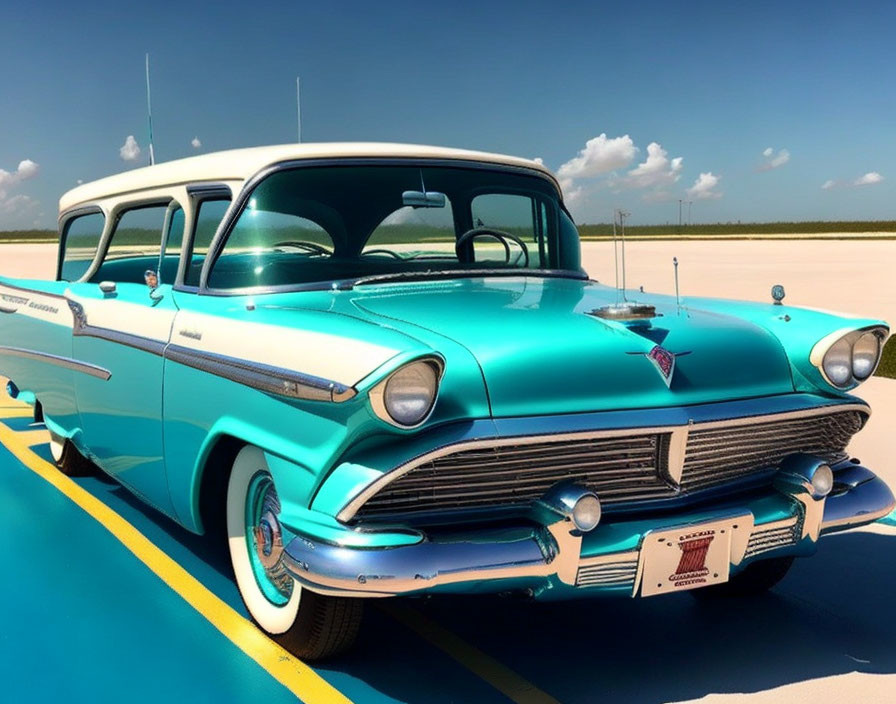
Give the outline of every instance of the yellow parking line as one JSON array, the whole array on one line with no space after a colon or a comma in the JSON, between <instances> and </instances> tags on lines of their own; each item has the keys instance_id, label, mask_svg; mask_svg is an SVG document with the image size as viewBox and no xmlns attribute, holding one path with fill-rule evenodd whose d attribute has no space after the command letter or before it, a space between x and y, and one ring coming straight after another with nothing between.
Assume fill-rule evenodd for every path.
<instances>
[{"instance_id":1,"label":"yellow parking line","mask_svg":"<svg viewBox=\"0 0 896 704\"><path fill-rule=\"evenodd\" d=\"M519 704L560 704L557 700L541 690L518 674L459 637L419 611L385 602L379 603L381 609L441 650L513 701Z\"/></svg>"},{"instance_id":2,"label":"yellow parking line","mask_svg":"<svg viewBox=\"0 0 896 704\"><path fill-rule=\"evenodd\" d=\"M101 524L129 550L225 636L306 704L351 704L349 700L307 665L264 635L259 629L214 594L120 515L29 449L27 440L0 422L0 442L24 465L51 484Z\"/></svg>"},{"instance_id":3,"label":"yellow parking line","mask_svg":"<svg viewBox=\"0 0 896 704\"><path fill-rule=\"evenodd\" d=\"M49 443L49 432L46 430L31 430L29 431L19 431L17 435L27 447L31 448L37 445Z\"/></svg>"}]
</instances>

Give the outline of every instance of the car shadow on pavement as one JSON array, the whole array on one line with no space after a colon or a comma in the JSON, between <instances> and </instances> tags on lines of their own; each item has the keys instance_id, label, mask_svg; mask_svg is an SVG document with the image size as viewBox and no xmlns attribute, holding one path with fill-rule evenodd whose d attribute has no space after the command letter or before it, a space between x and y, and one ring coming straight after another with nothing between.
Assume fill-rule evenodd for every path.
<instances>
[{"instance_id":1,"label":"car shadow on pavement","mask_svg":"<svg viewBox=\"0 0 896 704\"><path fill-rule=\"evenodd\" d=\"M398 600L401 606L420 611L564 703L593 702L598 697L614 701L665 702L700 698L708 694L751 693L808 680L851 672L896 673L896 641L891 630L896 621L896 599L892 598L892 586L896 581L896 534L855 531L824 537L815 556L797 561L788 576L769 594L751 599L697 600L687 593L644 599L581 599L557 602L535 602L489 596ZM360 679L382 694L403 701L412 701L428 690L428 701L451 701L458 694L480 698L486 693L438 656L438 652L372 604L355 651L315 668L337 678ZM244 614L225 556L204 537L193 535L143 503L111 479L101 476L77 479L78 483L118 512L227 602ZM452 685L435 692L428 686L453 675ZM33 448L41 457L50 458L46 445Z\"/></svg>"},{"instance_id":2,"label":"car shadow on pavement","mask_svg":"<svg viewBox=\"0 0 896 704\"><path fill-rule=\"evenodd\" d=\"M664 702L699 698L712 693L751 693L802 681L851 672L896 673L896 603L891 586L896 582L896 536L856 531L823 538L816 556L799 560L775 590L761 597L737 600L697 600L687 594L632 600L584 600L542 603L467 598L432 600L426 605L427 612L564 703L594 701L596 697L613 701Z\"/></svg>"}]
</instances>

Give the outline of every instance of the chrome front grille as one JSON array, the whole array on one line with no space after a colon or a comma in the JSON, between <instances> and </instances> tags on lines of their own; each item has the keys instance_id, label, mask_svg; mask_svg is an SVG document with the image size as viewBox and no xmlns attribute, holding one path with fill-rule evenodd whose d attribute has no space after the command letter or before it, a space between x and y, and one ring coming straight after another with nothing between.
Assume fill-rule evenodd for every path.
<instances>
[{"instance_id":1,"label":"chrome front grille","mask_svg":"<svg viewBox=\"0 0 896 704\"><path fill-rule=\"evenodd\" d=\"M667 497L675 491L659 474L660 436L652 434L635 436L496 446L458 451L420 464L367 501L357 515L365 517L388 514L422 513L439 510L529 504L560 481L573 481L594 489L605 502Z\"/></svg>"},{"instance_id":2,"label":"chrome front grille","mask_svg":"<svg viewBox=\"0 0 896 704\"><path fill-rule=\"evenodd\" d=\"M757 526L755 531L751 535L745 553L745 559L778 548L796 544L799 540L801 527L798 517L784 521L776 522L767 526Z\"/></svg>"},{"instance_id":3,"label":"chrome front grille","mask_svg":"<svg viewBox=\"0 0 896 704\"><path fill-rule=\"evenodd\" d=\"M840 411L821 416L783 420L768 419L758 423L747 421L716 428L701 429L698 425L690 431L687 441L681 484L682 491L691 491L711 486L752 473L758 470L776 467L786 455L798 452L820 456L830 462L845 458L844 451L851 437L862 427L866 416L858 411Z\"/></svg>"},{"instance_id":4,"label":"chrome front grille","mask_svg":"<svg viewBox=\"0 0 896 704\"><path fill-rule=\"evenodd\" d=\"M639 560L639 555L637 551L629 554L627 559L612 561L604 560L591 564L584 562L578 569L576 581L576 586L586 587L591 586L633 586L637 575Z\"/></svg>"},{"instance_id":5,"label":"chrome front grille","mask_svg":"<svg viewBox=\"0 0 896 704\"><path fill-rule=\"evenodd\" d=\"M600 432L562 437L534 437L475 442L441 449L417 459L384 478L384 482L359 496L340 515L340 519L397 518L481 508L527 507L558 482L571 481L595 490L604 505L627 504L666 499L721 485L775 468L786 455L799 452L820 456L832 462L842 458L851 436L861 428L868 414L863 408L852 406L672 427L643 430Z\"/></svg>"}]
</instances>

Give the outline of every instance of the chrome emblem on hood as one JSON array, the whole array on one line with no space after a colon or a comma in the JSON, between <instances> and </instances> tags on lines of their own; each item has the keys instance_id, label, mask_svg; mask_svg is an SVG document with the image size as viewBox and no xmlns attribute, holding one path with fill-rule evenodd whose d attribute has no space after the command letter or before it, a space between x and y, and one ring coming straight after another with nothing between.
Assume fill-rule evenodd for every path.
<instances>
[{"instance_id":1,"label":"chrome emblem on hood","mask_svg":"<svg viewBox=\"0 0 896 704\"><path fill-rule=\"evenodd\" d=\"M649 359L660 374L667 386L671 388L671 383L675 368L675 362L677 357L690 354L690 351L675 353L669 351L659 345L655 345L649 352L632 352L627 354L643 354Z\"/></svg>"}]
</instances>

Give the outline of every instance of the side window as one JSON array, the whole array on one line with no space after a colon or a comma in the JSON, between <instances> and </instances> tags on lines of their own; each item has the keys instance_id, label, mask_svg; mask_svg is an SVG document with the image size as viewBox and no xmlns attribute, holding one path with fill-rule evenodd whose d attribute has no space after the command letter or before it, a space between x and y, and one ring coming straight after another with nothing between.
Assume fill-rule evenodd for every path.
<instances>
[{"instance_id":1,"label":"side window","mask_svg":"<svg viewBox=\"0 0 896 704\"><path fill-rule=\"evenodd\" d=\"M196 223L192 240L192 248L186 266L186 272L184 278L184 284L190 286L198 286L200 282L200 275L202 267L215 234L230 204L230 199L218 199L214 200L204 200L197 203Z\"/></svg>"},{"instance_id":2,"label":"side window","mask_svg":"<svg viewBox=\"0 0 896 704\"><path fill-rule=\"evenodd\" d=\"M472 218L474 227L482 227L495 229L515 235L525 243L529 251L530 267L545 266L544 224L547 220L543 205L534 201L532 197L515 194L493 193L476 196L471 203Z\"/></svg>"},{"instance_id":3,"label":"side window","mask_svg":"<svg viewBox=\"0 0 896 704\"><path fill-rule=\"evenodd\" d=\"M84 275L94 260L105 224L105 216L101 213L90 213L70 220L66 223L63 235L64 249L60 275L60 280L67 281L76 281Z\"/></svg>"},{"instance_id":4,"label":"side window","mask_svg":"<svg viewBox=\"0 0 896 704\"><path fill-rule=\"evenodd\" d=\"M173 226L167 230L167 238L174 246L181 240L183 231L183 216L176 215L180 209L176 205L171 209L167 203L136 208L122 212L118 219L101 266L91 278L92 282L111 281L119 283L146 283L146 271L158 272L162 275L162 283L170 283L174 280L170 271L159 271L162 237L167 225ZM179 222L180 232L175 231Z\"/></svg>"}]
</instances>

